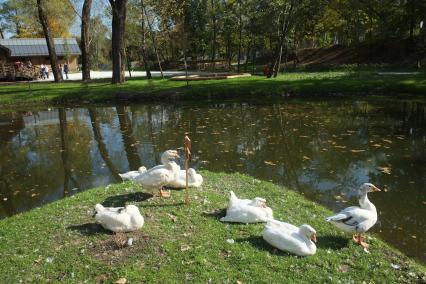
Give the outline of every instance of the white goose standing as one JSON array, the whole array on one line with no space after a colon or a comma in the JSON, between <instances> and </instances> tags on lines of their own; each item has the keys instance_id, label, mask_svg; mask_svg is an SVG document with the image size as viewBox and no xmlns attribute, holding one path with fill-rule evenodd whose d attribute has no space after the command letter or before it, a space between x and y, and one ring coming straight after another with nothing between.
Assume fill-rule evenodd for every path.
<instances>
[{"instance_id":1,"label":"white goose standing","mask_svg":"<svg viewBox=\"0 0 426 284\"><path fill-rule=\"evenodd\" d=\"M314 242L316 242L316 233L315 229L310 226L306 224L301 225L299 228L291 224L274 220L269 220L265 225L263 233L263 239L271 245L281 250L289 252L295 254L299 256L308 256L316 254L316 246Z\"/></svg>"},{"instance_id":2,"label":"white goose standing","mask_svg":"<svg viewBox=\"0 0 426 284\"><path fill-rule=\"evenodd\" d=\"M167 150L162 154L161 159L162 165L158 165L142 173L133 179L135 181L140 183L144 187L151 189L158 189L161 197L166 197L170 196L170 192L163 191L163 187L173 181L179 173L181 167L172 160L175 158L179 158L177 151L173 150Z\"/></svg>"},{"instance_id":3,"label":"white goose standing","mask_svg":"<svg viewBox=\"0 0 426 284\"><path fill-rule=\"evenodd\" d=\"M128 232L137 230L144 225L144 218L140 213L138 208L134 205L128 205L125 207L105 207L100 204L96 204L95 208L96 212L95 217L96 221L102 225L106 229L115 232Z\"/></svg>"},{"instance_id":4,"label":"white goose standing","mask_svg":"<svg viewBox=\"0 0 426 284\"><path fill-rule=\"evenodd\" d=\"M343 231L347 233L353 234L353 240L364 248L368 248L368 244L363 241L362 234L368 231L377 221L377 212L376 208L373 203L370 202L367 196L367 193L372 192L377 192L382 191L374 185L370 183L365 183L361 185L360 190L360 196L359 201L360 207L356 206L347 207L338 213L325 219L330 222Z\"/></svg>"}]
</instances>

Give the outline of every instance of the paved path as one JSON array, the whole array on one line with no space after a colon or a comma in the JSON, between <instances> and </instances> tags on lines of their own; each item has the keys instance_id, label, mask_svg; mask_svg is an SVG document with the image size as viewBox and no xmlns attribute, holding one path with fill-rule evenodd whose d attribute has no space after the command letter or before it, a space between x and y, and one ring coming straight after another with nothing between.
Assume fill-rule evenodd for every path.
<instances>
[{"instance_id":1,"label":"paved path","mask_svg":"<svg viewBox=\"0 0 426 284\"><path fill-rule=\"evenodd\" d=\"M112 78L112 71L91 71L91 79L95 79ZM163 73L165 77L168 77L180 75L185 75L185 71L164 71ZM69 79L67 80L73 81L82 80L82 74L83 73L79 72L78 73L74 73L68 74ZM131 71L132 77L145 77L147 72L143 71L133 71L132 73ZM159 71L152 71L151 73L153 77L160 77L161 75ZM52 81L54 80L53 75L50 71L49 75L49 79L43 80L38 80L41 81ZM125 74L126 78L130 77L128 72L126 70ZM188 74L197 74L202 72L188 72Z\"/></svg>"}]
</instances>

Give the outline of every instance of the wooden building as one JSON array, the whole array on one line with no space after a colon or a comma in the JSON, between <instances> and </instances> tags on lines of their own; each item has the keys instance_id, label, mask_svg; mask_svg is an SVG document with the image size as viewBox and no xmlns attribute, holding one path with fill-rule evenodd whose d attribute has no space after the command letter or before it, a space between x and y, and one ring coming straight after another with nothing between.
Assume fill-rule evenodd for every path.
<instances>
[{"instance_id":1,"label":"wooden building","mask_svg":"<svg viewBox=\"0 0 426 284\"><path fill-rule=\"evenodd\" d=\"M16 62L21 62L27 64L30 60L33 65L38 67L42 64L48 65L51 71L50 65L49 54L45 38L14 38L12 39L0 39L0 65L5 65L12 64ZM78 57L82 54L75 38L55 38L54 41L56 52L59 63L63 65L67 61L71 71L78 69Z\"/></svg>"}]
</instances>

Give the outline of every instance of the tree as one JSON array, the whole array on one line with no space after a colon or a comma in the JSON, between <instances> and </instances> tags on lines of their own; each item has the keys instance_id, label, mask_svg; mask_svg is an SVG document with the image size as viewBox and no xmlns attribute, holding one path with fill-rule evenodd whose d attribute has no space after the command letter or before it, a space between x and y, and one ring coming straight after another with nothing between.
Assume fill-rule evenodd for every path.
<instances>
[{"instance_id":1,"label":"tree","mask_svg":"<svg viewBox=\"0 0 426 284\"><path fill-rule=\"evenodd\" d=\"M112 83L116 84L119 83L124 83L125 81L124 67L125 63L125 27L127 7L127 0L109 0L112 10L112 60L113 70L112 79Z\"/></svg>"},{"instance_id":2,"label":"tree","mask_svg":"<svg viewBox=\"0 0 426 284\"><path fill-rule=\"evenodd\" d=\"M82 64L82 77L83 81L87 81L91 79L90 76L90 42L89 38L90 20L90 15L92 0L85 0L83 5L81 21L82 21L81 26L81 30Z\"/></svg>"},{"instance_id":3,"label":"tree","mask_svg":"<svg viewBox=\"0 0 426 284\"><path fill-rule=\"evenodd\" d=\"M51 66L54 77L55 82L60 82L62 81L62 77L60 73L54 42L50 30L47 20L46 11L44 0L37 0L37 4L39 16L40 21L42 25L47 44Z\"/></svg>"}]
</instances>

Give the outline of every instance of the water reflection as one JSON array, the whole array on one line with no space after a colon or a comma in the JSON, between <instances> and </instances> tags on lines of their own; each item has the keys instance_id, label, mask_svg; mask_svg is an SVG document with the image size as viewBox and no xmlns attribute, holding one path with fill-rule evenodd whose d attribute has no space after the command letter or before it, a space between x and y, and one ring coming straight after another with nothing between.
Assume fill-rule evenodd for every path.
<instances>
[{"instance_id":1,"label":"water reflection","mask_svg":"<svg viewBox=\"0 0 426 284\"><path fill-rule=\"evenodd\" d=\"M425 261L426 245L422 239L425 231L426 138L425 103L378 99L364 100L290 101L268 105L262 104L232 103L201 105L147 105L40 110L29 112L0 113L0 154L3 158L0 164L0 216L5 217L49 202L91 187L120 181L117 173L137 169L141 164L150 167L158 163L161 151L181 145L184 132L189 132L194 143L194 167L208 169L212 171L241 172L288 186L303 193L308 197L337 210L355 202L354 193L360 183L370 181L384 188L387 192L370 196L379 211L379 224L374 229L384 238L408 254Z\"/></svg>"}]
</instances>

